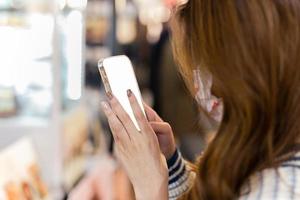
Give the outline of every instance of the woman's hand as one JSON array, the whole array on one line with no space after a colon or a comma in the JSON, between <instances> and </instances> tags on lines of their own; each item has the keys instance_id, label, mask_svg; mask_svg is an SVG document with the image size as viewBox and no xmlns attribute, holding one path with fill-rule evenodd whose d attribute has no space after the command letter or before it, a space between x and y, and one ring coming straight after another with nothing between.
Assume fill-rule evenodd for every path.
<instances>
[{"instance_id":1,"label":"woman's hand","mask_svg":"<svg viewBox=\"0 0 300 200\"><path fill-rule=\"evenodd\" d=\"M156 134L159 142L160 148L162 152L166 158L167 159L171 158L173 154L174 154L176 150L176 146L173 132L171 127L169 123L163 121L155 111L150 107L146 104L144 102L144 106L145 110L149 123Z\"/></svg>"},{"instance_id":2,"label":"woman's hand","mask_svg":"<svg viewBox=\"0 0 300 200\"><path fill-rule=\"evenodd\" d=\"M102 104L103 109L107 117L115 141L115 145L117 156L127 173L133 185L135 193L137 199L150 200L158 199L163 200L168 200L168 171L165 158L161 153L156 135L143 113L133 93L129 89L128 94L129 100L141 131L138 131L129 116L122 107L116 98L109 94L109 101L110 105L104 102Z\"/></svg>"}]
</instances>

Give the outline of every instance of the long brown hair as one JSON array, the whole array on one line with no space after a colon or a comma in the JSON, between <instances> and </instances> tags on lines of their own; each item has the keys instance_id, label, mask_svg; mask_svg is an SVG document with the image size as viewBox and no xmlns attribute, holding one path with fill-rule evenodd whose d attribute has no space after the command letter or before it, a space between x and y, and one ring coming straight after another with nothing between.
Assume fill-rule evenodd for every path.
<instances>
[{"instance_id":1,"label":"long brown hair","mask_svg":"<svg viewBox=\"0 0 300 200\"><path fill-rule=\"evenodd\" d=\"M277 168L276 160L284 150L295 143L299 139L300 123L300 0L189 0L186 4L179 7L175 14L172 27L173 33L174 54L181 67L181 72L187 83L191 85L192 70L199 66L203 70L207 70L212 74L214 83L214 91L223 99L224 107L223 119L215 138L210 144L201 159L199 166L196 186L198 199L213 200L217 199L222 200L239 198L243 186L250 176L263 169L271 167Z\"/></svg>"}]
</instances>

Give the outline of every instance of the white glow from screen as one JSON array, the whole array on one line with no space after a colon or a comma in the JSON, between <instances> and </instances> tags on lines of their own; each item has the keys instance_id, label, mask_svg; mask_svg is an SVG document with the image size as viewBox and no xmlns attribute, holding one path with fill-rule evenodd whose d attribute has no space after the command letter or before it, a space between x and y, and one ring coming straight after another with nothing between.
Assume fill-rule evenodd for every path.
<instances>
[{"instance_id":1,"label":"white glow from screen","mask_svg":"<svg viewBox=\"0 0 300 200\"><path fill-rule=\"evenodd\" d=\"M67 86L66 91L68 98L73 99L71 100L76 100L80 99L82 90L81 86L82 82L82 52L83 34L82 36L83 28L83 17L80 11L73 11L67 16L66 23L66 49L67 67L68 65L67 72Z\"/></svg>"}]
</instances>

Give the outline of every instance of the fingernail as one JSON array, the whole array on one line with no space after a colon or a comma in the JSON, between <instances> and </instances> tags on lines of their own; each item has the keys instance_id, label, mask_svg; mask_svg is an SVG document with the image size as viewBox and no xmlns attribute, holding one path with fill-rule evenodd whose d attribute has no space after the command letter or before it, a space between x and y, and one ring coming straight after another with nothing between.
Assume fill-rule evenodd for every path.
<instances>
[{"instance_id":1,"label":"fingernail","mask_svg":"<svg viewBox=\"0 0 300 200\"><path fill-rule=\"evenodd\" d=\"M131 97L132 93L132 92L129 88L127 91L127 96L130 97Z\"/></svg>"},{"instance_id":2,"label":"fingernail","mask_svg":"<svg viewBox=\"0 0 300 200\"><path fill-rule=\"evenodd\" d=\"M107 92L106 95L110 101L113 97L113 96L111 92Z\"/></svg>"}]
</instances>

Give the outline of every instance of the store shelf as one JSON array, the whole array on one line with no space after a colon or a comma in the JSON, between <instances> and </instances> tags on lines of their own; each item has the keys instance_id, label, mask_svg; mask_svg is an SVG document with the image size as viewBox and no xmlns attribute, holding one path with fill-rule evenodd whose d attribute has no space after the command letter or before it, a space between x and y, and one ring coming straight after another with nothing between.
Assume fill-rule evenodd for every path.
<instances>
[{"instance_id":1,"label":"store shelf","mask_svg":"<svg viewBox=\"0 0 300 200\"><path fill-rule=\"evenodd\" d=\"M5 118L1 118L0 121L0 129L2 130L6 128L16 128L20 127L25 128L43 128L48 127L49 123L49 119L45 118L34 117L26 116L17 116L15 117Z\"/></svg>"},{"instance_id":2,"label":"store shelf","mask_svg":"<svg viewBox=\"0 0 300 200\"><path fill-rule=\"evenodd\" d=\"M84 31L85 27L84 20L84 11L80 9L59 9L55 1L50 0L40 1L34 1L20 0L24 5L22 8L15 10L8 7L4 9L0 2L1 45L0 52L3 58L0 62L0 88L8 90L10 93L2 98L8 102L3 102L2 116L8 116L0 119L0 150L8 146L21 138L26 137L30 138L37 153L38 164L41 168L42 176L50 190L60 190L63 182L62 170L64 164L63 160L65 141L69 144L73 141L66 138L63 123L65 116L78 106L81 100L83 79ZM77 123L72 125L76 127Z\"/></svg>"}]
</instances>

